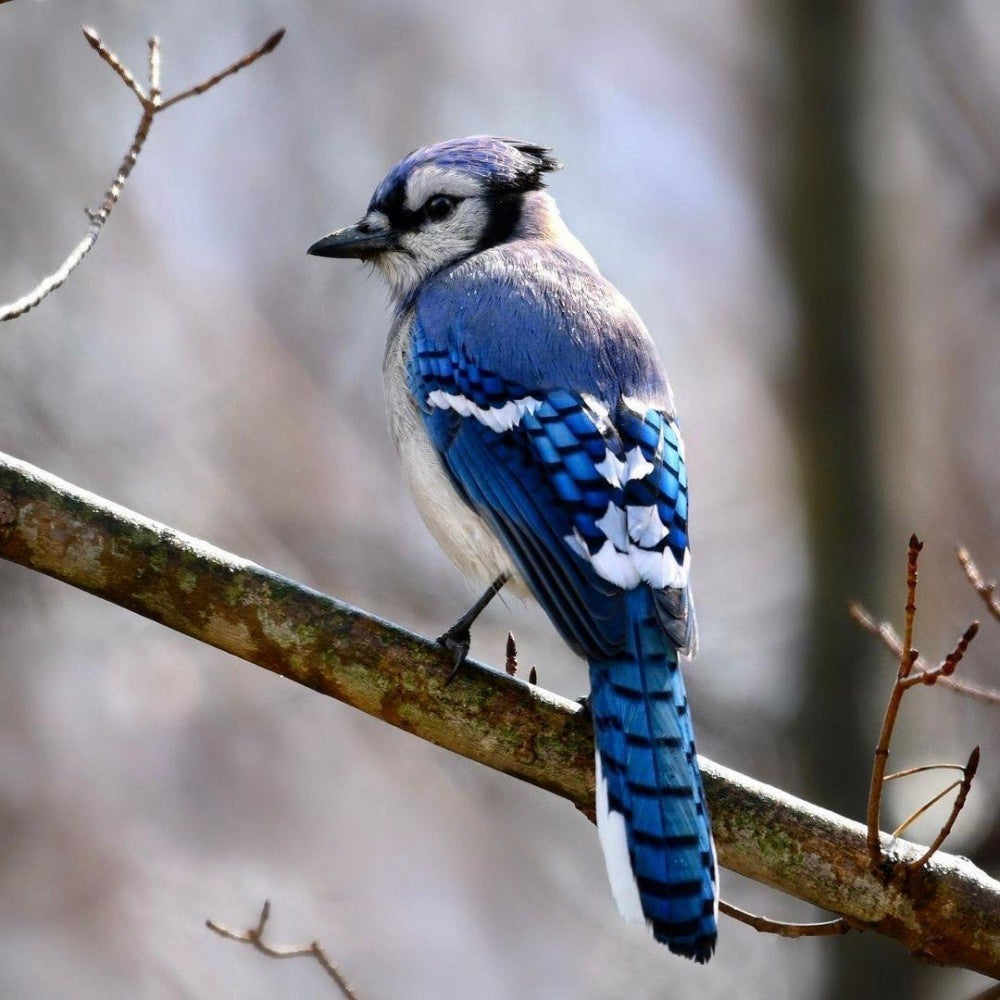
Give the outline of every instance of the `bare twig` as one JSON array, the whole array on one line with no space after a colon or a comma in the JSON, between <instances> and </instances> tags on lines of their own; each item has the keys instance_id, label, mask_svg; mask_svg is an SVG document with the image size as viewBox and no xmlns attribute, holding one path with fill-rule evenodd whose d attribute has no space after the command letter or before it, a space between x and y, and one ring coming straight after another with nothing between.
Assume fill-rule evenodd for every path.
<instances>
[{"instance_id":1,"label":"bare twig","mask_svg":"<svg viewBox=\"0 0 1000 1000\"><path fill-rule=\"evenodd\" d=\"M153 118L159 112L191 96L203 93L228 76L249 65L275 48L282 39L285 28L273 33L261 46L206 81L163 102L160 91L160 43L156 37L149 39L149 57L148 74L150 91L147 95L132 73L104 43L93 29L84 27L83 33L88 43L109 66L138 100L142 111L132 142L98 210L86 210L90 223L86 234L56 271L45 278L32 290L17 300L0 306L0 321L7 321L21 316L36 306L47 296L62 285L96 243L101 231L117 201L148 136Z\"/></svg>"},{"instance_id":2,"label":"bare twig","mask_svg":"<svg viewBox=\"0 0 1000 1000\"><path fill-rule=\"evenodd\" d=\"M892 833L890 837L895 838L899 836L939 801L943 798L951 791L959 787L963 783L960 781L954 781L944 789L922 805L901 823L896 828Z\"/></svg>"},{"instance_id":3,"label":"bare twig","mask_svg":"<svg viewBox=\"0 0 1000 1000\"><path fill-rule=\"evenodd\" d=\"M914 534L909 543L907 569L907 596L903 640L898 637L891 625L878 622L859 605L851 605L851 613L865 629L880 637L899 659L897 676L886 708L873 766L867 817L867 847L873 871L877 870L883 861L879 829L881 800L884 782L932 770L945 769L962 771L962 778L952 783L915 811L897 827L891 837L896 838L929 809L951 791L958 789L949 817L928 849L918 858L905 863L906 870L912 874L924 866L946 839L965 803L978 767L980 753L978 745L972 752L966 765L938 764L907 768L887 776L885 772L894 727L903 696L907 690L919 684L930 685L948 681L978 632L979 622L973 621L938 667L928 668L912 645L916 605L917 565L922 545ZM921 668L912 672L918 662Z\"/></svg>"},{"instance_id":4,"label":"bare twig","mask_svg":"<svg viewBox=\"0 0 1000 1000\"><path fill-rule=\"evenodd\" d=\"M156 35L148 39L149 55L148 73L149 85L149 101L158 107L161 103L160 66L160 40Z\"/></svg>"},{"instance_id":5,"label":"bare twig","mask_svg":"<svg viewBox=\"0 0 1000 1000\"><path fill-rule=\"evenodd\" d=\"M719 911L764 933L770 933L789 938L844 935L852 929L850 923L842 917L827 921L804 923L794 923L772 920L752 913L720 899Z\"/></svg>"},{"instance_id":6,"label":"bare twig","mask_svg":"<svg viewBox=\"0 0 1000 1000\"><path fill-rule=\"evenodd\" d=\"M1000 690L975 684L967 680L951 677L941 676L938 681L939 685L966 696L993 705L1000 705Z\"/></svg>"},{"instance_id":7,"label":"bare twig","mask_svg":"<svg viewBox=\"0 0 1000 1000\"><path fill-rule=\"evenodd\" d=\"M1000 622L1000 599L996 597L997 585L996 581L985 582L976 565L971 558L967 549L959 547L956 552L957 558L970 582L983 601L993 617Z\"/></svg>"},{"instance_id":8,"label":"bare twig","mask_svg":"<svg viewBox=\"0 0 1000 1000\"><path fill-rule=\"evenodd\" d=\"M149 103L149 99L131 72L124 65L116 54L107 47L95 30L83 25L82 30L85 38L91 46L119 77L132 92L143 106Z\"/></svg>"},{"instance_id":9,"label":"bare twig","mask_svg":"<svg viewBox=\"0 0 1000 1000\"><path fill-rule=\"evenodd\" d=\"M909 776L934 770L955 770L964 771L963 765L955 764L937 764L933 765L925 765L908 768L885 776L884 781L886 782Z\"/></svg>"},{"instance_id":10,"label":"bare twig","mask_svg":"<svg viewBox=\"0 0 1000 1000\"><path fill-rule=\"evenodd\" d=\"M952 674L967 650L969 645L978 633L979 627L979 621L973 621L960 638L954 649L949 653L938 667L920 672L906 678L900 682L904 688L909 688L918 684L933 685L941 678L948 677Z\"/></svg>"},{"instance_id":11,"label":"bare twig","mask_svg":"<svg viewBox=\"0 0 1000 1000\"><path fill-rule=\"evenodd\" d=\"M904 618L903 651L900 658L899 677L904 678L909 674L917 655L917 651L913 647L913 634L916 610L916 594L918 571L918 558L923 546L915 534L911 534L908 546L907 571L907 599Z\"/></svg>"},{"instance_id":12,"label":"bare twig","mask_svg":"<svg viewBox=\"0 0 1000 1000\"><path fill-rule=\"evenodd\" d=\"M875 750L867 811L867 844L873 870L881 863L880 829L880 813L882 793L892 734L904 691L900 682L908 676L917 657L917 652L912 647L913 629L916 607L916 594L918 559L922 545L914 533L909 540L907 568L907 598L905 608L904 636L900 651L897 679L888 701L878 742Z\"/></svg>"},{"instance_id":13,"label":"bare twig","mask_svg":"<svg viewBox=\"0 0 1000 1000\"><path fill-rule=\"evenodd\" d=\"M908 863L909 872L915 872L925 865L941 846L949 834L959 814L964 806L979 764L980 756L980 748L978 744L973 750L963 770L963 777L959 785L959 790L952 807L951 813L935 839L924 854L918 860Z\"/></svg>"},{"instance_id":14,"label":"bare twig","mask_svg":"<svg viewBox=\"0 0 1000 1000\"><path fill-rule=\"evenodd\" d=\"M343 975L331 961L317 940L306 946L279 946L269 945L264 942L263 937L270 914L270 903L268 899L263 905L257 925L244 932L236 932L212 920L206 920L206 926L215 933L227 939L249 944L259 952L270 957L279 959L301 957L311 957L319 964L338 987L346 1000L358 1000L358 996L352 989Z\"/></svg>"},{"instance_id":15,"label":"bare twig","mask_svg":"<svg viewBox=\"0 0 1000 1000\"><path fill-rule=\"evenodd\" d=\"M902 641L890 622L879 622L862 606L856 602L849 604L849 612L856 622L866 631L880 639L889 651L898 657L902 648ZM1000 690L983 687L955 677L940 676L937 683L941 686L989 704L1000 705ZM933 668L919 655L914 666L915 671L914 675L930 672Z\"/></svg>"},{"instance_id":16,"label":"bare twig","mask_svg":"<svg viewBox=\"0 0 1000 1000\"><path fill-rule=\"evenodd\" d=\"M162 102L158 110L164 110L190 97L202 94L230 76L249 66L263 56L274 50L281 41L284 36L286 29L282 28L271 34L262 45L214 76Z\"/></svg>"}]
</instances>

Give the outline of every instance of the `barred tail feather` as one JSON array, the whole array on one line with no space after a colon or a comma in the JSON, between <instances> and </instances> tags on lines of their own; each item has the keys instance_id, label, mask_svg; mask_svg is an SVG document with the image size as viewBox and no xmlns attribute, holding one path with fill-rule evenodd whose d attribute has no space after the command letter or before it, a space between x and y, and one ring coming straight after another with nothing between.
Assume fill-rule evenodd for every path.
<instances>
[{"instance_id":1,"label":"barred tail feather","mask_svg":"<svg viewBox=\"0 0 1000 1000\"><path fill-rule=\"evenodd\" d=\"M649 589L640 587L627 594L630 634L626 649L614 659L590 661L591 707L594 722L597 760L597 810L598 828L614 896L622 916L631 923L645 923L670 950L704 964L713 954L716 940L717 892L715 852L695 749L693 732L676 650L663 631Z\"/></svg>"}]
</instances>

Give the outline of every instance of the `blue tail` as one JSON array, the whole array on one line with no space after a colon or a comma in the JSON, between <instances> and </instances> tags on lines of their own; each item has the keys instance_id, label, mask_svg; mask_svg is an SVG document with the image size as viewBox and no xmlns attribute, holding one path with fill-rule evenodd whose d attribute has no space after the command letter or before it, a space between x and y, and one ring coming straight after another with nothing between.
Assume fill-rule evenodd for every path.
<instances>
[{"instance_id":1,"label":"blue tail","mask_svg":"<svg viewBox=\"0 0 1000 1000\"><path fill-rule=\"evenodd\" d=\"M590 661L591 705L599 765L597 797L598 827L616 902L626 919L649 924L655 938L676 953L704 963L713 955L717 936L715 852L695 749L693 730L676 651L657 616L651 591L642 585L626 594L631 634L622 653L613 659Z\"/></svg>"}]
</instances>

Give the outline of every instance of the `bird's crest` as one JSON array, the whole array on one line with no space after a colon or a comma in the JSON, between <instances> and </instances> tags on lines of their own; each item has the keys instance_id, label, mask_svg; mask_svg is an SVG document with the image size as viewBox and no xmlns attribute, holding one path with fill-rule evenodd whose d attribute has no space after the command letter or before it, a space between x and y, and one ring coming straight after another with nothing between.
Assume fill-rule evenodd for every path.
<instances>
[{"instance_id":1,"label":"bird's crest","mask_svg":"<svg viewBox=\"0 0 1000 1000\"><path fill-rule=\"evenodd\" d=\"M412 172L421 167L430 165L461 171L480 180L487 188L500 192L526 192L544 187L544 174L562 168L547 147L510 138L483 135L445 141L412 151L395 166L379 186L372 199L373 206L389 198L394 190L402 187Z\"/></svg>"}]
</instances>

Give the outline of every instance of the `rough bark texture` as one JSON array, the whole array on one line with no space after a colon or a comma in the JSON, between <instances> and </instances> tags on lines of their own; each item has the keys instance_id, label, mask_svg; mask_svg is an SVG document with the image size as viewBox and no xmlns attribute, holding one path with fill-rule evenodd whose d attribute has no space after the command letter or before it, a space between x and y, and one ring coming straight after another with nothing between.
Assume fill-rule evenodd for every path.
<instances>
[{"instance_id":1,"label":"rough bark texture","mask_svg":"<svg viewBox=\"0 0 1000 1000\"><path fill-rule=\"evenodd\" d=\"M76 586L348 704L432 742L558 794L590 814L594 794L593 749L589 721L579 705L473 662L446 688L451 656L432 642L79 489L25 463L0 454L0 556ZM701 758L721 863L730 869L847 917L859 929L872 929L902 942L913 954L943 964L962 966L1000 978L1000 885L965 859L940 853L915 876L906 881L894 862L916 859L923 849L904 841L894 843L882 874L871 873L862 825L839 816Z\"/></svg>"}]
</instances>

